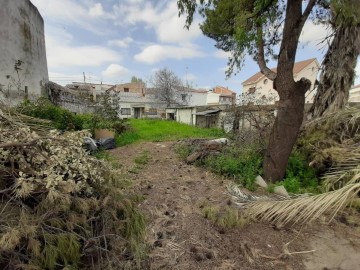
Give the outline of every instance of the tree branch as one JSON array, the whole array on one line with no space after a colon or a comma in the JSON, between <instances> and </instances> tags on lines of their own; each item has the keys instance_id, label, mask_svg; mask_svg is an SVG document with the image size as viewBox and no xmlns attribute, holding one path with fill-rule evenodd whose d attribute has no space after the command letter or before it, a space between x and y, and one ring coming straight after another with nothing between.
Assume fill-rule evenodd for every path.
<instances>
[{"instance_id":1,"label":"tree branch","mask_svg":"<svg viewBox=\"0 0 360 270\"><path fill-rule=\"evenodd\" d=\"M28 142L23 142L25 143L18 142L14 142L10 143L0 144L0 148L5 148L18 147L22 147L31 146L35 145L37 141L44 139L55 139L51 137L40 137Z\"/></svg>"},{"instance_id":2,"label":"tree branch","mask_svg":"<svg viewBox=\"0 0 360 270\"><path fill-rule=\"evenodd\" d=\"M307 19L310 14L310 13L315 5L317 0L310 0L307 6L302 15L301 20L301 30L302 28L302 27L305 23Z\"/></svg>"},{"instance_id":3,"label":"tree branch","mask_svg":"<svg viewBox=\"0 0 360 270\"><path fill-rule=\"evenodd\" d=\"M258 47L258 53L257 62L260 68L261 73L263 74L268 78L273 81L276 79L277 73L273 71L267 67L265 59L264 46L264 42L263 35L262 26L259 26L257 31L259 40L257 45Z\"/></svg>"}]
</instances>

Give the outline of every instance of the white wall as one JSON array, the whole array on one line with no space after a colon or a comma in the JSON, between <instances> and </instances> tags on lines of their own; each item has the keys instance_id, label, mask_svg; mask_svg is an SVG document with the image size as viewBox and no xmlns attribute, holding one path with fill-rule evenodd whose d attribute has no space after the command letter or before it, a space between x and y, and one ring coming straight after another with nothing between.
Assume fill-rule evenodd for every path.
<instances>
[{"instance_id":1,"label":"white wall","mask_svg":"<svg viewBox=\"0 0 360 270\"><path fill-rule=\"evenodd\" d=\"M220 94L214 93L209 91L207 95L207 102L208 106L210 104L219 104L220 98Z\"/></svg>"},{"instance_id":2,"label":"white wall","mask_svg":"<svg viewBox=\"0 0 360 270\"><path fill-rule=\"evenodd\" d=\"M261 97L263 95L268 98L274 96L275 100L270 103L274 104L276 100L279 100L279 97L277 93L273 88L273 82L265 77L263 77L255 83L243 85L243 93L247 93L251 88L255 87L257 96ZM313 89L318 72L319 67L316 61L314 61L307 66L297 74L294 77L295 80L300 80L303 76L311 81L311 88L305 95L305 103L312 103L315 95L315 91Z\"/></svg>"},{"instance_id":3,"label":"white wall","mask_svg":"<svg viewBox=\"0 0 360 270\"><path fill-rule=\"evenodd\" d=\"M191 96L190 97L189 101L187 105L190 106L203 106L207 105L207 92L191 92L187 94Z\"/></svg>"},{"instance_id":4,"label":"white wall","mask_svg":"<svg viewBox=\"0 0 360 270\"><path fill-rule=\"evenodd\" d=\"M176 121L179 122L184 123L189 125L193 125L194 124L193 119L193 109L191 108L178 108L177 110L176 117Z\"/></svg>"},{"instance_id":5,"label":"white wall","mask_svg":"<svg viewBox=\"0 0 360 270\"><path fill-rule=\"evenodd\" d=\"M42 95L42 85L48 81L48 74L45 45L44 30L44 22L36 7L28 0L1 0L0 11L0 81L3 91L11 89L11 92L16 94L19 92L12 79L13 77L16 83L20 82L21 89L23 92L27 85L29 97ZM14 69L14 65L17 60L24 61L19 72L20 80L18 79L17 74ZM7 78L9 75L11 78Z\"/></svg>"}]
</instances>

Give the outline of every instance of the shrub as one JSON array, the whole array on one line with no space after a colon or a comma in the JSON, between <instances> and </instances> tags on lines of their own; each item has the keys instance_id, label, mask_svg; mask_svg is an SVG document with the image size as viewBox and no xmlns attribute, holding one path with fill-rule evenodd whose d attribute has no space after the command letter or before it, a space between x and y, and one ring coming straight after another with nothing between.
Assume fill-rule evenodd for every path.
<instances>
[{"instance_id":1,"label":"shrub","mask_svg":"<svg viewBox=\"0 0 360 270\"><path fill-rule=\"evenodd\" d=\"M127 126L125 120L117 119L107 119L99 115L93 114L76 114L71 112L64 108L55 105L45 98L39 98L37 101L33 102L26 100L17 107L17 111L23 114L37 118L51 120L54 128L61 130L78 130L89 129L94 135L94 129L108 129L113 130L116 134L120 134L127 130Z\"/></svg>"},{"instance_id":2,"label":"shrub","mask_svg":"<svg viewBox=\"0 0 360 270\"><path fill-rule=\"evenodd\" d=\"M257 175L261 174L262 170L262 158L261 153L255 145L254 145L242 148L236 148L228 147L219 155L213 155L208 157L203 161L201 161L205 167L209 168L213 172L229 177L234 177L237 182L241 184L245 187L249 189L255 189L253 184Z\"/></svg>"},{"instance_id":3,"label":"shrub","mask_svg":"<svg viewBox=\"0 0 360 270\"><path fill-rule=\"evenodd\" d=\"M282 181L286 189L290 192L296 193L301 192L317 192L318 181L315 170L313 168L309 167L304 156L299 153L300 152L294 151L291 155L289 159L285 177L283 181Z\"/></svg>"}]
</instances>

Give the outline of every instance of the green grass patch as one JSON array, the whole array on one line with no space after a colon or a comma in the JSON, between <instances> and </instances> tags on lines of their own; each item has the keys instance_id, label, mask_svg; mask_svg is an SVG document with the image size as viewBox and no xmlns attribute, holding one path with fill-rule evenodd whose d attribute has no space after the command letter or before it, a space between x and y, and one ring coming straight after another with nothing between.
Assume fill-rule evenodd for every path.
<instances>
[{"instance_id":1,"label":"green grass patch","mask_svg":"<svg viewBox=\"0 0 360 270\"><path fill-rule=\"evenodd\" d=\"M130 119L128 122L131 128L127 131L120 135L116 137L116 142L117 146L121 146L143 141L159 142L164 141L174 141L187 138L215 138L224 137L225 133L220 129L212 128L208 129L191 126L173 121L160 120L138 119Z\"/></svg>"}]
</instances>

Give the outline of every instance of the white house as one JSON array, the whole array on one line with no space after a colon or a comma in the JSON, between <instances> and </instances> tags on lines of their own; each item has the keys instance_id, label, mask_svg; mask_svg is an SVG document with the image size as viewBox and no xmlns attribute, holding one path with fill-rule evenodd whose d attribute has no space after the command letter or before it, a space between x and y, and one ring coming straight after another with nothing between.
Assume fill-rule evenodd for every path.
<instances>
[{"instance_id":1,"label":"white house","mask_svg":"<svg viewBox=\"0 0 360 270\"><path fill-rule=\"evenodd\" d=\"M236 92L233 91L227 88L220 86L216 86L216 87L208 92L207 97L207 105L231 105L236 103Z\"/></svg>"},{"instance_id":2,"label":"white house","mask_svg":"<svg viewBox=\"0 0 360 270\"><path fill-rule=\"evenodd\" d=\"M260 72L258 72L246 80L242 83L243 87L243 93L248 94L255 94L260 97L264 97L266 101L266 99L271 99L271 97L275 97L275 99L268 103L273 104L279 99L277 92L273 88L273 81L267 78ZM304 61L296 62L293 69L294 77L295 80L298 80L304 77L310 80L312 85L309 91L307 91L306 96L305 103L312 103L315 96L315 91L314 87L318 72L319 68L319 64L316 58L312 58ZM276 67L271 69L276 72Z\"/></svg>"}]
</instances>

